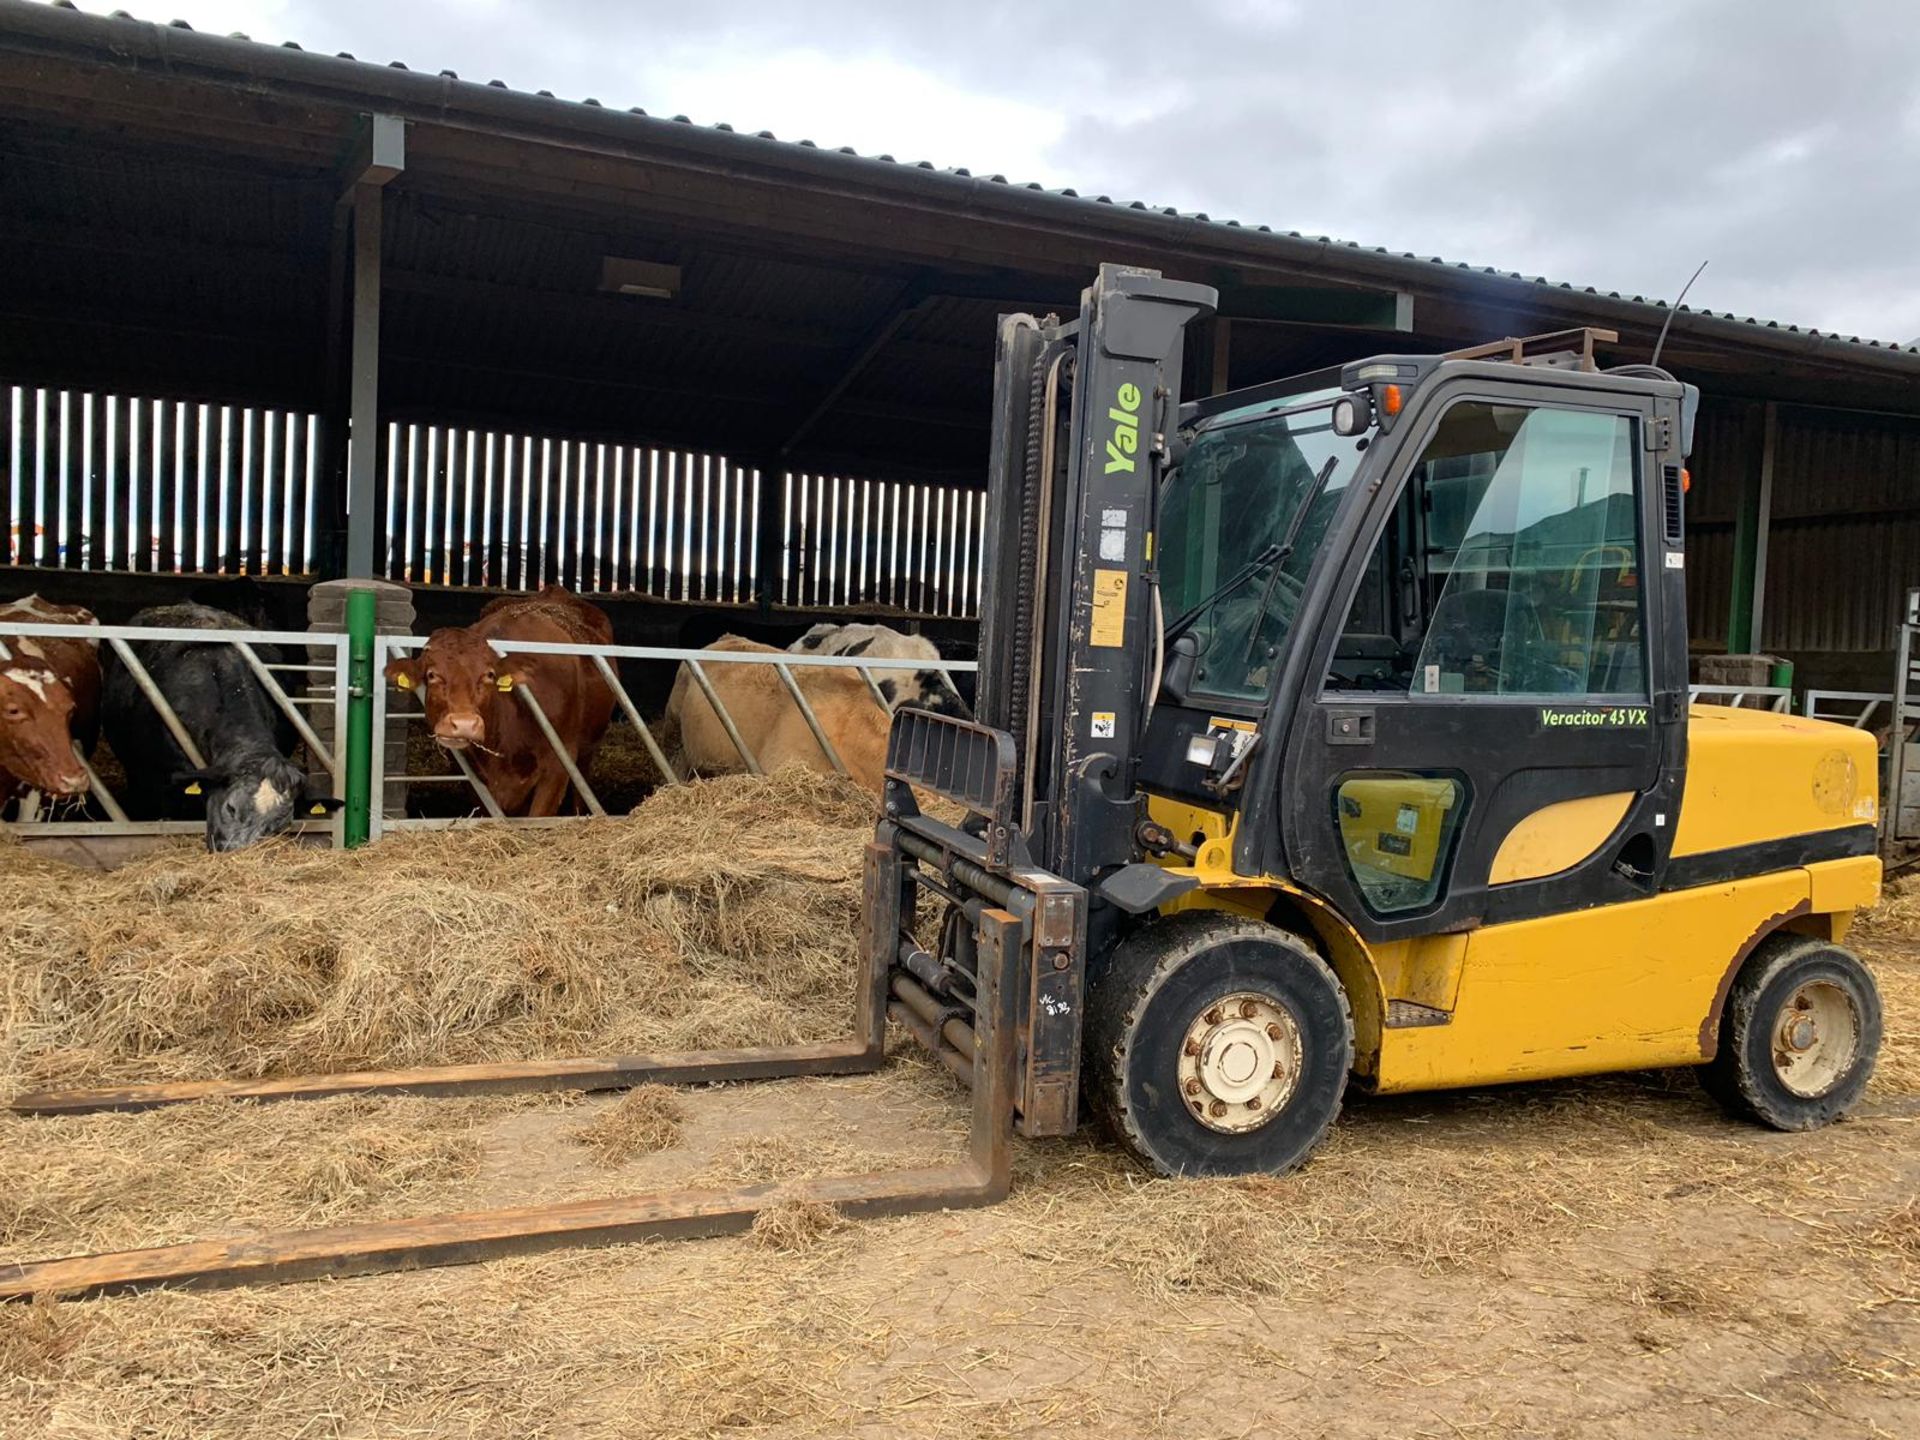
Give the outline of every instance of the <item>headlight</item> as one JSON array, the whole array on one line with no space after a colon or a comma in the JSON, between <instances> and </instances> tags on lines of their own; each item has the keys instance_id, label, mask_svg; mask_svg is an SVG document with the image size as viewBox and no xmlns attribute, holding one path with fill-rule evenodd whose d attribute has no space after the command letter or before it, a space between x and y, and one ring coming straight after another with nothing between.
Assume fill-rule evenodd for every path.
<instances>
[{"instance_id":1,"label":"headlight","mask_svg":"<svg viewBox=\"0 0 1920 1440\"><path fill-rule=\"evenodd\" d=\"M1365 392L1344 394L1334 402L1331 411L1331 424L1335 433L1344 437L1359 435L1372 424L1372 407L1370 398Z\"/></svg>"}]
</instances>

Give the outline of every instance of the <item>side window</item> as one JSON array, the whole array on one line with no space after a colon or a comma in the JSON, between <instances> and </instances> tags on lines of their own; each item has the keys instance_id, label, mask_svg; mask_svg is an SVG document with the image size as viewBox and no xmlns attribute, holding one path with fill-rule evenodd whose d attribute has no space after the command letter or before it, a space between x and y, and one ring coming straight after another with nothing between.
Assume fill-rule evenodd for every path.
<instances>
[{"instance_id":1,"label":"side window","mask_svg":"<svg viewBox=\"0 0 1920 1440\"><path fill-rule=\"evenodd\" d=\"M1335 795L1336 818L1347 867L1369 908L1382 915L1424 908L1437 899L1465 807L1464 786L1452 776L1430 773L1373 771L1343 776Z\"/></svg>"},{"instance_id":2,"label":"side window","mask_svg":"<svg viewBox=\"0 0 1920 1440\"><path fill-rule=\"evenodd\" d=\"M1394 632L1388 656L1369 658L1383 590L1374 577L1357 598L1329 678L1329 689L1395 689L1415 694L1646 696L1644 633L1633 421L1622 415L1473 401L1451 407L1416 465L1370 569L1370 577L1387 574Z\"/></svg>"}]
</instances>

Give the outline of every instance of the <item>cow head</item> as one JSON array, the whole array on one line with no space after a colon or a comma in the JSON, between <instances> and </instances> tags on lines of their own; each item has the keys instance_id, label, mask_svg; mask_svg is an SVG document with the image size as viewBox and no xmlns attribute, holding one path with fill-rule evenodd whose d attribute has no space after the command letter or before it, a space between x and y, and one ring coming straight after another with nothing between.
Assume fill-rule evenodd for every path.
<instances>
[{"instance_id":1,"label":"cow head","mask_svg":"<svg viewBox=\"0 0 1920 1440\"><path fill-rule=\"evenodd\" d=\"M300 820L326 816L340 808L341 800L311 790L303 769L275 751L243 753L203 770L184 772L174 778L186 793L205 796L207 847L213 852L239 850L283 832Z\"/></svg>"},{"instance_id":2,"label":"cow head","mask_svg":"<svg viewBox=\"0 0 1920 1440\"><path fill-rule=\"evenodd\" d=\"M449 750L490 749L495 741L488 733L488 716L501 695L512 691L517 675L485 640L465 629L446 628L435 631L421 650L412 656L397 657L386 665L386 678L399 688L413 690L421 696L430 732L438 743Z\"/></svg>"},{"instance_id":3,"label":"cow head","mask_svg":"<svg viewBox=\"0 0 1920 1440\"><path fill-rule=\"evenodd\" d=\"M974 718L971 708L944 672L937 669L923 669L914 671L874 671L879 688L892 708L915 708L968 720Z\"/></svg>"},{"instance_id":4,"label":"cow head","mask_svg":"<svg viewBox=\"0 0 1920 1440\"><path fill-rule=\"evenodd\" d=\"M941 657L934 643L924 636L909 634L882 625L821 623L812 627L789 648L795 652L877 659L939 661ZM890 708L917 708L971 720L972 708L945 672L931 666L911 672L892 669L870 671Z\"/></svg>"},{"instance_id":5,"label":"cow head","mask_svg":"<svg viewBox=\"0 0 1920 1440\"><path fill-rule=\"evenodd\" d=\"M25 639L0 640L0 768L28 786L51 795L75 795L90 788L87 774L74 752L70 726L75 700L67 684L49 667L35 642Z\"/></svg>"}]
</instances>

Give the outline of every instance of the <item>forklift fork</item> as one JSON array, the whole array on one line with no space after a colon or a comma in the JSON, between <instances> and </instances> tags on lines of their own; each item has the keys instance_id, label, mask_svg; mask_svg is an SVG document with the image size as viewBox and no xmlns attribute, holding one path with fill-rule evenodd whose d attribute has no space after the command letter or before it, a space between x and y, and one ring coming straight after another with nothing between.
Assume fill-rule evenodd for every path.
<instances>
[{"instance_id":1,"label":"forklift fork","mask_svg":"<svg viewBox=\"0 0 1920 1440\"><path fill-rule=\"evenodd\" d=\"M0 1300L102 1294L162 1286L221 1286L355 1275L477 1261L578 1245L717 1235L748 1230L762 1211L781 1201L824 1202L855 1218L994 1204L1007 1196L1015 1109L1035 1104L1031 1008L1036 997L1078 982L1077 889L1043 875L995 875L1017 840L1009 826L1011 737L967 723L903 710L889 746L889 808L865 854L861 979L854 1036L836 1043L654 1055L444 1067L266 1080L171 1083L22 1095L9 1108L29 1115L146 1109L204 1098L305 1099L344 1094L469 1094L568 1089L618 1089L649 1082L687 1084L871 1072L883 1063L887 1018L895 1018L973 1089L968 1154L953 1165L703 1190L656 1191L589 1200L298 1230L0 1266ZM918 861L942 874L928 885L966 888L965 994L914 978L897 964L918 949L909 932ZM920 784L966 807L985 822L983 840L910 811L912 784ZM1077 1062L1063 1078L1058 1064L1041 1064L1043 1103L1058 1120L1062 1079L1077 1085ZM1029 1057L1024 1088L1019 1071L1023 1050Z\"/></svg>"}]
</instances>

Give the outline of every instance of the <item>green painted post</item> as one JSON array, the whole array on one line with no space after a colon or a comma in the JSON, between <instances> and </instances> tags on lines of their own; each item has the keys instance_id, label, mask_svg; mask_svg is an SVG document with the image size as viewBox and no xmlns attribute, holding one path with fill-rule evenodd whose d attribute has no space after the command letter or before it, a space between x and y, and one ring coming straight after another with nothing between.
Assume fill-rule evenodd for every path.
<instances>
[{"instance_id":1,"label":"green painted post","mask_svg":"<svg viewBox=\"0 0 1920 1440\"><path fill-rule=\"evenodd\" d=\"M1735 530L1727 647L1729 654L1740 655L1753 653L1752 612L1759 520L1757 482L1744 485Z\"/></svg>"},{"instance_id":2,"label":"green painted post","mask_svg":"<svg viewBox=\"0 0 1920 1440\"><path fill-rule=\"evenodd\" d=\"M342 836L347 849L366 845L370 831L373 686L373 658L376 623L376 596L371 589L354 589L346 598L346 628L349 641L349 693L345 761L345 801Z\"/></svg>"}]
</instances>

